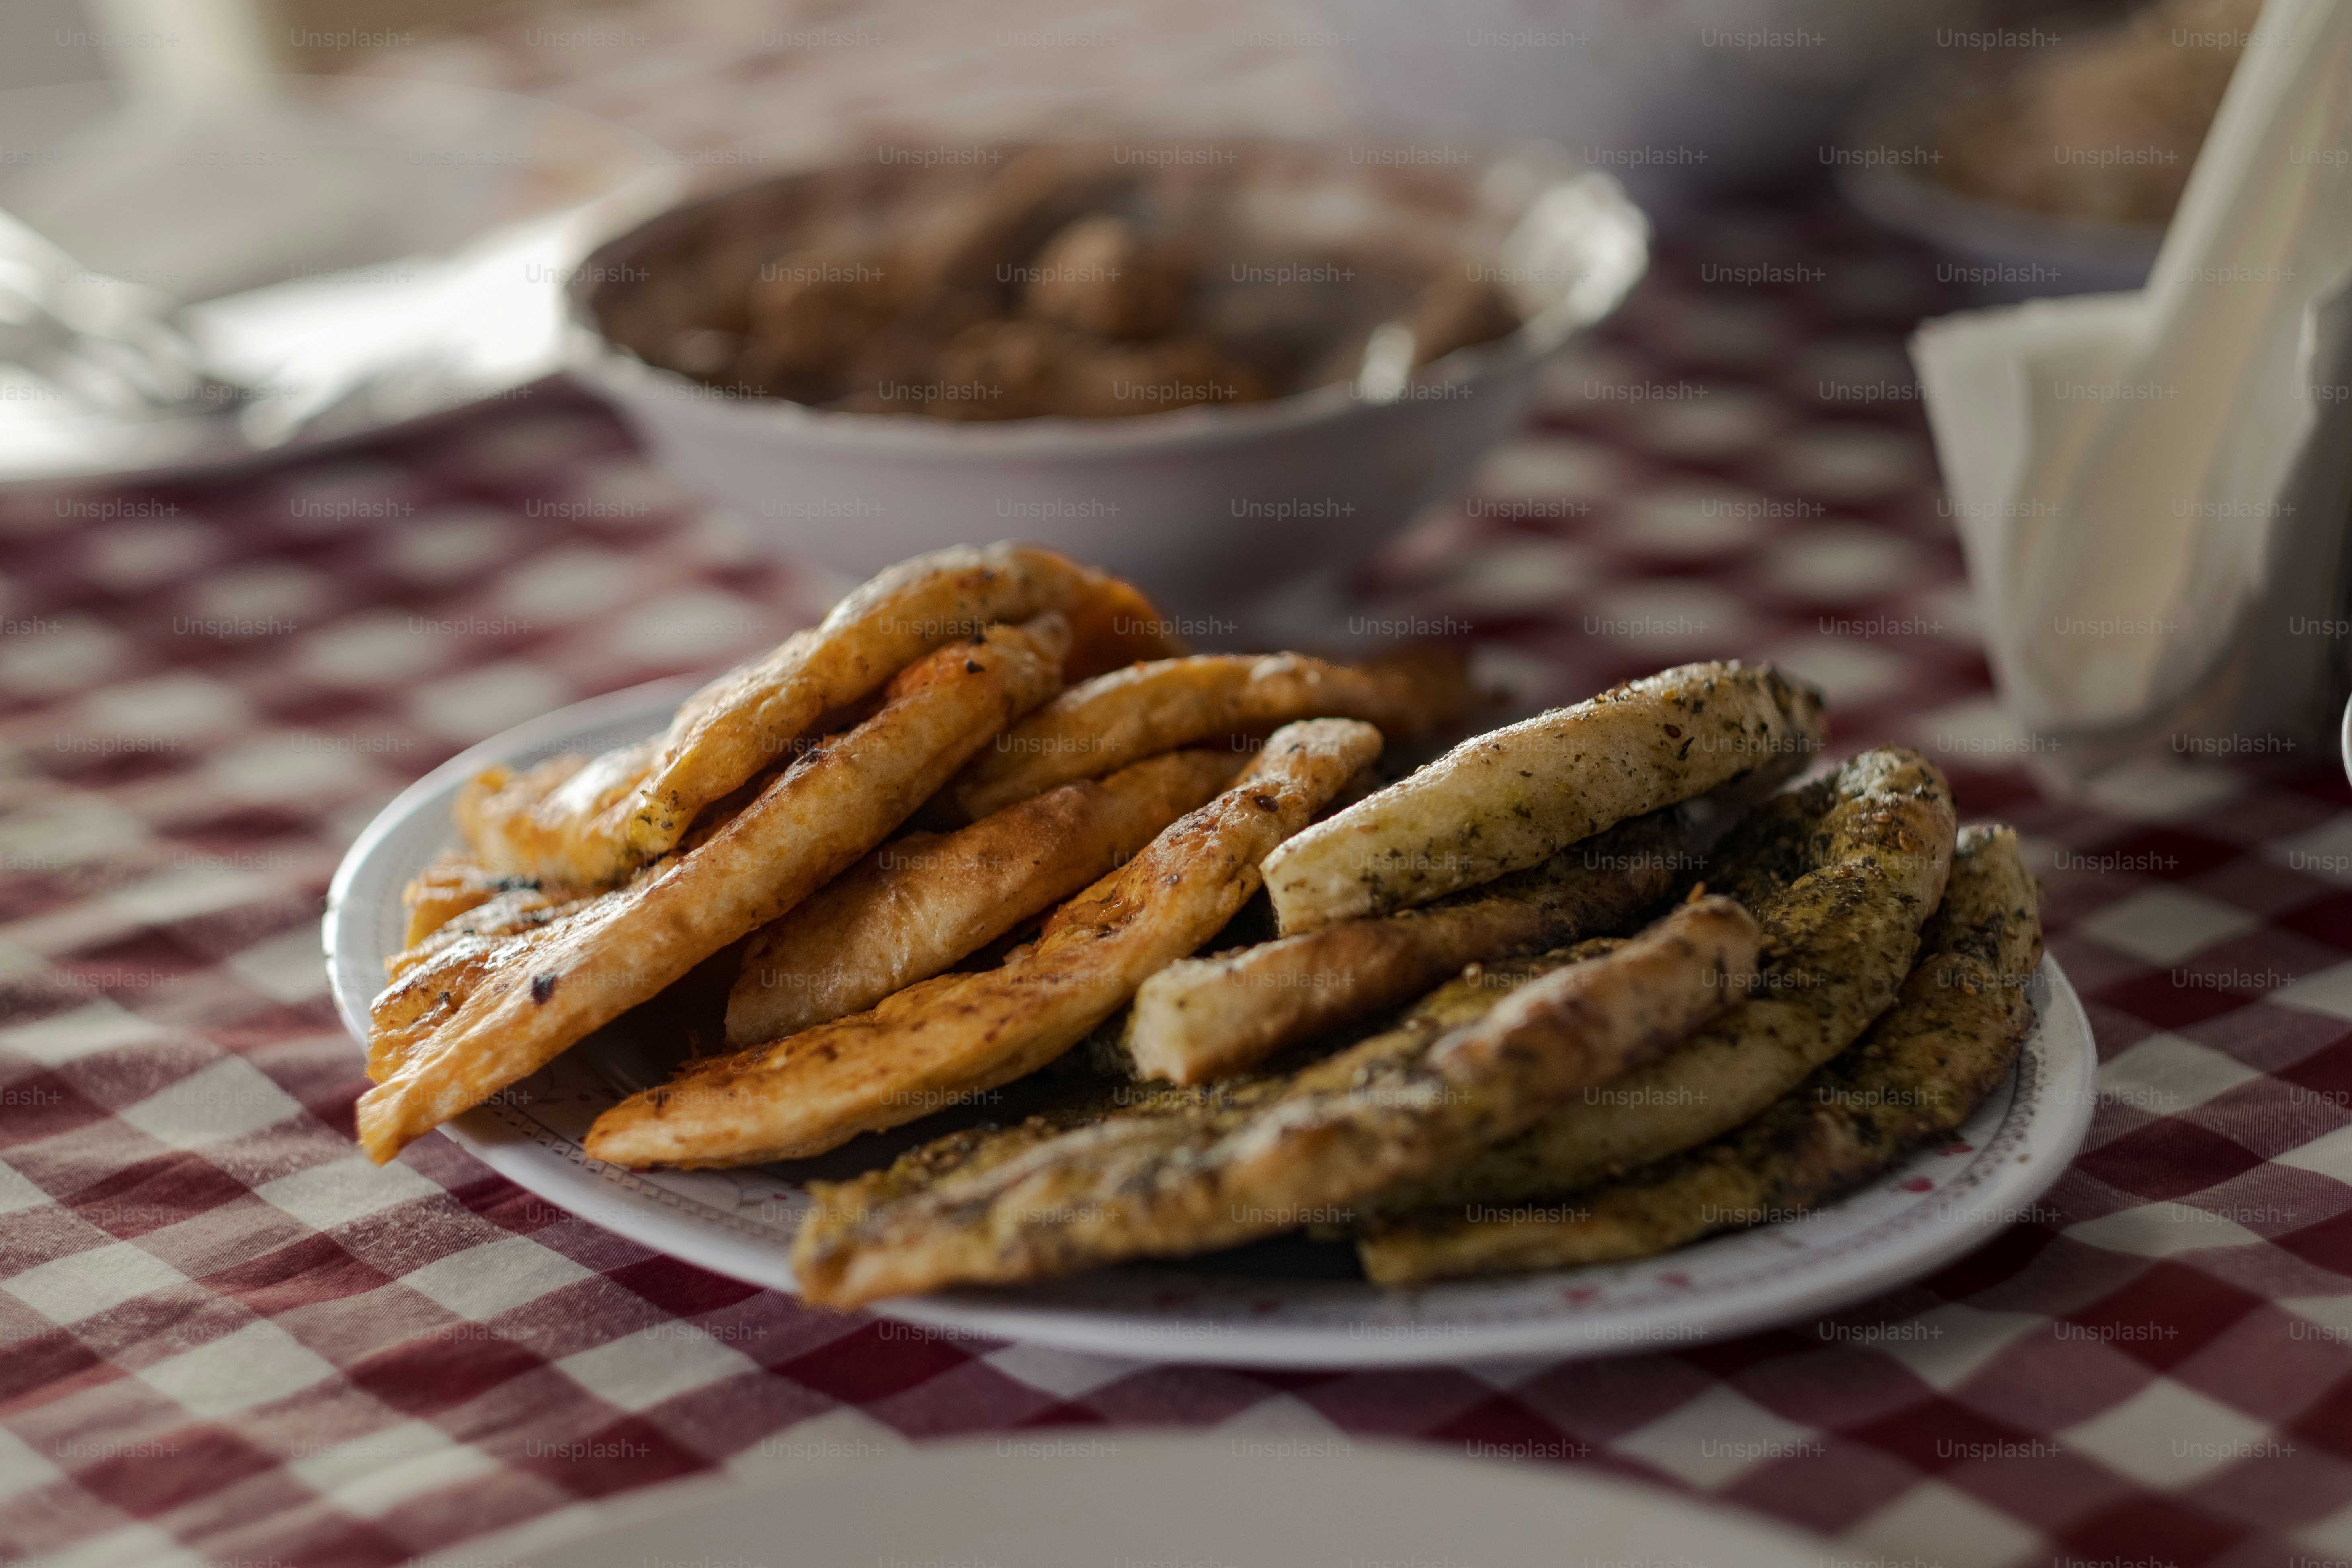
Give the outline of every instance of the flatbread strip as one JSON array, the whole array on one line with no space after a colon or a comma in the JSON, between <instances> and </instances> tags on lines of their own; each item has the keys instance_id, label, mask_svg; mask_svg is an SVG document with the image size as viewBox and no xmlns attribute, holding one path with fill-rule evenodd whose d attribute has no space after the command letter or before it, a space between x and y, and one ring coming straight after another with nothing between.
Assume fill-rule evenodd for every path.
<instances>
[{"instance_id":1,"label":"flatbread strip","mask_svg":"<svg viewBox=\"0 0 2352 1568\"><path fill-rule=\"evenodd\" d=\"M1505 1204L1561 1193L1706 1142L1744 1122L1855 1039L1894 1000L1914 963L1922 926L1942 900L1955 833L1951 791L1938 770L1914 752L1890 747L1862 754L1822 780L1778 799L1736 833L1721 857L1727 884L1751 900L1766 936L1761 976L1742 1005L1646 1068L1581 1096L1509 1141L1364 1205L1370 1215L1417 1207ZM1742 855L1785 865L1742 868ZM1794 874L1786 887L1773 892L1775 869Z\"/></svg>"},{"instance_id":2,"label":"flatbread strip","mask_svg":"<svg viewBox=\"0 0 2352 1568\"><path fill-rule=\"evenodd\" d=\"M449 917L408 947L384 961L388 979L394 981L460 943L521 935L553 924L603 895L599 892L563 889L549 889L529 883L497 892L493 897Z\"/></svg>"},{"instance_id":3,"label":"flatbread strip","mask_svg":"<svg viewBox=\"0 0 2352 1568\"><path fill-rule=\"evenodd\" d=\"M592 896L598 889L541 884L535 879L496 872L476 857L451 850L441 855L404 888L402 900L408 914L404 946L412 949L452 921L493 902L500 907L493 920L509 919Z\"/></svg>"},{"instance_id":4,"label":"flatbread strip","mask_svg":"<svg viewBox=\"0 0 2352 1568\"><path fill-rule=\"evenodd\" d=\"M1269 860L1266 883L1284 935L1343 920L1385 914L1531 866L1616 823L1738 782L1761 767L1796 773L1821 743L1821 696L1770 668L1733 663L1687 665L1612 689L1590 700L1475 737L1407 778L1303 833Z\"/></svg>"},{"instance_id":5,"label":"flatbread strip","mask_svg":"<svg viewBox=\"0 0 2352 1568\"><path fill-rule=\"evenodd\" d=\"M1946 899L1922 937L1925 954L1895 1004L1855 1047L1827 1063L1750 1122L1720 1139L1540 1207L1485 1208L1375 1232L1359 1244L1367 1277L1384 1284L1567 1267L1654 1256L1722 1231L1794 1215L1880 1175L1915 1146L1957 1130L2005 1077L2034 1020L2024 990L2042 951L2037 894L2010 828L1976 826L1960 833Z\"/></svg>"},{"instance_id":6,"label":"flatbread strip","mask_svg":"<svg viewBox=\"0 0 2352 1568\"><path fill-rule=\"evenodd\" d=\"M864 700L916 658L992 623L1019 621L1050 611L1065 611L1074 634L1064 657L1081 675L1184 650L1150 603L1130 586L1043 549L1003 543L982 548L958 547L911 559L884 572L840 601L817 626L795 634L766 657L726 674L687 699L664 735L593 757L561 756L527 771L489 770L460 797L457 815L469 843L496 870L580 884L610 885L680 842L698 812L778 763L822 714Z\"/></svg>"},{"instance_id":7,"label":"flatbread strip","mask_svg":"<svg viewBox=\"0 0 2352 1568\"><path fill-rule=\"evenodd\" d=\"M843 1185L813 1184L815 1205L796 1237L793 1263L801 1291L812 1301L840 1307L962 1281L1003 1282L1058 1274L1138 1256L1189 1255L1321 1221L1364 1192L1507 1131L1587 1083L1601 1080L1657 1052L1724 1005L1724 975L1753 973L1757 928L1739 906L1717 897L1681 906L1640 936L1545 974L1486 1008L1484 974L1456 983L1400 1027L1283 1080L1264 1080L1174 1114L1133 1114L1045 1139L1016 1131L1000 1151L984 1140L960 1140L943 1158L919 1152L889 1169ZM1485 1016L1451 1029L1442 1020L1462 1010Z\"/></svg>"},{"instance_id":8,"label":"flatbread strip","mask_svg":"<svg viewBox=\"0 0 2352 1568\"><path fill-rule=\"evenodd\" d=\"M488 952L457 951L407 973L374 1002L369 1069L378 1085L358 1102L358 1136L370 1157L383 1163L415 1138L542 1065L587 1034L671 984L705 958L780 915L867 852L991 736L1055 690L1066 639L1057 615L1018 627L999 627L922 658L890 681L883 708L864 724L805 754L709 839L552 924L501 940Z\"/></svg>"},{"instance_id":9,"label":"flatbread strip","mask_svg":"<svg viewBox=\"0 0 2352 1568\"><path fill-rule=\"evenodd\" d=\"M473 854L499 875L606 888L625 878L638 859L625 846L626 812L659 751L662 738L657 735L596 753L563 752L526 769L493 766L469 781L460 791L452 815Z\"/></svg>"},{"instance_id":10,"label":"flatbread strip","mask_svg":"<svg viewBox=\"0 0 2352 1568\"><path fill-rule=\"evenodd\" d=\"M940 976L900 991L875 1008L748 1050L688 1065L671 1084L638 1094L600 1115L585 1142L593 1157L627 1165L728 1166L822 1153L862 1132L898 1125L1030 1073L1071 1047L1123 1004L1145 977L1209 940L1259 886L1257 865L1275 844L1297 830L1381 747L1378 731L1359 721L1321 719L1283 728L1234 786L1165 829L1127 866L1103 878L1054 913L1034 945L1018 950L997 970Z\"/></svg>"},{"instance_id":11,"label":"flatbread strip","mask_svg":"<svg viewBox=\"0 0 2352 1568\"><path fill-rule=\"evenodd\" d=\"M457 1001L496 964L511 959L516 938L532 941L612 889L543 883L524 877L493 878L475 857L448 851L403 890L409 911L409 946L384 961L388 978L398 983L421 965L435 964L430 987L395 987L403 1003L392 1009L381 996L375 1005L375 1031L369 1047L372 1076L382 1076L411 1042L402 1027L431 1005ZM749 788L701 816L682 848L688 852L716 836L757 797ZM675 856L641 869L633 879L645 878Z\"/></svg>"},{"instance_id":12,"label":"flatbread strip","mask_svg":"<svg viewBox=\"0 0 2352 1568\"><path fill-rule=\"evenodd\" d=\"M952 549L916 558L885 571L834 607L818 626L689 698L674 720L659 759L640 790L627 829L630 847L647 858L677 844L698 807L730 792L773 761L779 744L801 733L823 711L857 700L916 657L992 622L1013 621L1080 605L1077 621L1091 630L1110 623L1089 600L1103 599L1149 613L1150 606L1134 589L1048 550L1001 542L980 550ZM1132 616L1140 630L1127 657L1169 647L1168 624L1150 613Z\"/></svg>"},{"instance_id":13,"label":"flatbread strip","mask_svg":"<svg viewBox=\"0 0 2352 1568\"><path fill-rule=\"evenodd\" d=\"M955 805L973 819L1068 781L1098 776L1127 763L1203 741L1315 717L1353 718L1372 723L1392 741L1423 734L1464 712L1471 698L1464 661L1452 650L1428 648L1355 667L1296 654L1199 656L1139 664L1072 687L998 740L971 763L951 789Z\"/></svg>"},{"instance_id":14,"label":"flatbread strip","mask_svg":"<svg viewBox=\"0 0 2352 1568\"><path fill-rule=\"evenodd\" d=\"M1178 818L1229 785L1245 759L1232 751L1188 750L1146 760L1096 781L1077 781L1005 808L953 835L909 834L895 839L751 939L728 1005L725 1038L731 1049L772 1040L871 1007L907 984L929 978L1118 868Z\"/></svg>"},{"instance_id":15,"label":"flatbread strip","mask_svg":"<svg viewBox=\"0 0 2352 1568\"><path fill-rule=\"evenodd\" d=\"M1121 1041L1138 1076L1190 1086L1242 1071L1282 1048L1423 994L1472 963L1542 951L1620 929L1665 897L1691 863L1688 829L1676 808L1630 820L1538 866L1424 908L1379 919L1347 921L1218 956L1180 962L1149 979L1139 991Z\"/></svg>"}]
</instances>

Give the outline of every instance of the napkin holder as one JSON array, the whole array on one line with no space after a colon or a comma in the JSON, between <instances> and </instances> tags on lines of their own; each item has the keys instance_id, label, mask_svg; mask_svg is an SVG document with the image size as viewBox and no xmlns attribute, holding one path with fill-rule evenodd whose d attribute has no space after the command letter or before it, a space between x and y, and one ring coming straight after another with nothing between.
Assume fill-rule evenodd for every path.
<instances>
[{"instance_id":1,"label":"napkin holder","mask_svg":"<svg viewBox=\"0 0 2352 1568\"><path fill-rule=\"evenodd\" d=\"M2327 755L2352 673L2352 0L2267 0L2144 289L1962 313L1924 323L1910 344L2003 705L2021 728L2017 754L2046 785L2064 790L2128 761L2161 752L2210 758Z\"/></svg>"}]
</instances>

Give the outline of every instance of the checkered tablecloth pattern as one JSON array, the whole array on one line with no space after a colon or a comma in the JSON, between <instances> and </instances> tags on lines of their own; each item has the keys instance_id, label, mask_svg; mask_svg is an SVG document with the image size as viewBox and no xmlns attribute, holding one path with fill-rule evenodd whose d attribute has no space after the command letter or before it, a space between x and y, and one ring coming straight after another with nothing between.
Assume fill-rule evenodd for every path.
<instances>
[{"instance_id":1,"label":"checkered tablecloth pattern","mask_svg":"<svg viewBox=\"0 0 2352 1568\"><path fill-rule=\"evenodd\" d=\"M2011 768L1899 343L1913 318L1948 305L1926 258L1822 211L1723 213L1670 245L1623 315L1552 374L1539 426L1493 456L1468 498L1423 521L1363 585L1364 615L1466 624L1490 667L1548 699L1712 652L1773 657L1830 689L1839 750L1890 738L1920 745L1951 769L1967 815L2016 822L2044 880L2051 946L2083 990L2099 1039L2103 1101L2079 1165L2018 1222L1965 1260L1832 1320L1624 1360L1301 1374L1105 1361L817 1311L627 1245L510 1185L436 1136L377 1171L349 1143L362 1058L331 1012L318 948L318 904L341 848L398 787L467 742L589 693L737 658L812 616L827 587L762 560L734 527L646 468L608 416L555 392L295 468L184 488L0 498L0 1558L41 1563L375 1564L454 1555L490 1532L698 1471L798 1474L951 1433L1108 1423L1399 1436L1596 1466L1776 1514L1834 1539L1844 1555L1979 1568L2078 1560L2246 1568L2352 1553L2352 801L2326 762L2266 779L2153 762L2060 805ZM1705 268L1756 260L1818 265L1825 282L1780 288L1710 284Z\"/></svg>"}]
</instances>

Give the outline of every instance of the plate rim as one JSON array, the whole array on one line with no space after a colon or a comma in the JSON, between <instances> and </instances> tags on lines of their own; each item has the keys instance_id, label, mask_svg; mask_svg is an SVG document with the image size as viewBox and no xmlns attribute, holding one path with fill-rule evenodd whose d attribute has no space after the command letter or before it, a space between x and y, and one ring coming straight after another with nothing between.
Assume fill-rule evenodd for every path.
<instances>
[{"instance_id":1,"label":"plate rim","mask_svg":"<svg viewBox=\"0 0 2352 1568\"><path fill-rule=\"evenodd\" d=\"M865 1311L958 1339L1017 1342L1120 1359L1165 1363L1335 1368L1448 1363L1532 1356L1582 1359L1687 1346L1822 1314L1924 1275L1979 1245L2064 1175L2088 1131L2095 1101L2096 1046L2080 998L2053 955L2044 953L2045 1005L2007 1083L2021 1085L2031 1066L2040 1092L2021 1122L2011 1111L1961 1175L1976 1173L1995 1143L2032 1143L2016 1162L2003 1152L1969 1189L1977 1201L1958 1223L1900 1224L1949 1192L1937 1192L1833 1245L1851 1255L1832 1269L1789 1268L1775 1284L1727 1286L1680 1312L1643 1302L1575 1316L1549 1315L1462 1324L1457 1333L1346 1333L1338 1322L1240 1324L1196 1316L1218 1331L1138 1333L1131 1315L1067 1304L1042 1304L960 1292L874 1302ZM695 1205L688 1225L688 1201L650 1177L590 1159L577 1144L502 1104L469 1109L439 1129L467 1152L526 1190L634 1243L740 1281L798 1296L785 1256L785 1229ZM356 838L333 874L320 929L331 994L346 1032L364 1043L370 998L348 981L344 913L353 888L392 837L484 767L530 756L595 726L646 721L654 729L704 678L661 679L593 697L521 723L469 747L400 791ZM1863 1245L1891 1225L1912 1232L1911 1240ZM1713 1240L1780 1231L1775 1225ZM1475 1289L1457 1280L1431 1289Z\"/></svg>"}]
</instances>

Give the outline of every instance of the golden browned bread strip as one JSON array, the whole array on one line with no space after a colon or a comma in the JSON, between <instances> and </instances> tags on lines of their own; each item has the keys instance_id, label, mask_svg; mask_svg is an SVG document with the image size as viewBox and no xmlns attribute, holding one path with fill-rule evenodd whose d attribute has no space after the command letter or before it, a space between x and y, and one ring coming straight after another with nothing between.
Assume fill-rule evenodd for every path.
<instances>
[{"instance_id":1,"label":"golden browned bread strip","mask_svg":"<svg viewBox=\"0 0 2352 1568\"><path fill-rule=\"evenodd\" d=\"M395 980L459 944L520 934L555 922L602 894L569 889L550 889L528 884L496 893L484 901L447 918L408 948L386 960L387 979Z\"/></svg>"},{"instance_id":2,"label":"golden browned bread strip","mask_svg":"<svg viewBox=\"0 0 2352 1568\"><path fill-rule=\"evenodd\" d=\"M496 874L589 886L608 886L624 878L637 860L625 842L625 814L661 747L659 735L598 753L563 752L524 770L498 766L486 770L462 788L454 807L455 817L471 852Z\"/></svg>"},{"instance_id":3,"label":"golden browned bread strip","mask_svg":"<svg viewBox=\"0 0 2352 1568\"><path fill-rule=\"evenodd\" d=\"M1613 824L1740 781L1759 769L1792 774L1821 743L1821 695L1765 666L1688 665L1613 689L1590 700L1475 737L1425 768L1297 837L1268 861L1265 877L1282 932L1288 935L1347 919L1386 914L1533 865Z\"/></svg>"},{"instance_id":4,"label":"golden browned bread strip","mask_svg":"<svg viewBox=\"0 0 2352 1568\"><path fill-rule=\"evenodd\" d=\"M1052 552L1025 545L940 551L889 568L838 604L818 626L788 641L773 654L709 686L682 705L627 821L627 843L646 858L676 845L699 807L724 795L774 761L780 744L801 733L817 715L870 692L911 658L989 624L1066 609L1100 595L1128 605L1142 602L1136 591ZM1167 644L1159 617L1151 615L1129 658ZM1081 608L1079 620L1092 628L1105 622L1092 608Z\"/></svg>"},{"instance_id":5,"label":"golden browned bread strip","mask_svg":"<svg viewBox=\"0 0 2352 1568\"><path fill-rule=\"evenodd\" d=\"M1018 627L997 627L933 654L897 675L873 719L807 752L707 841L553 923L496 942L494 949L453 970L430 962L406 973L374 1003L369 1068L377 1083L358 1103L359 1140L379 1163L415 1138L541 1066L597 1027L671 984L704 959L782 914L867 852L991 736L1056 689L1067 635L1056 615Z\"/></svg>"},{"instance_id":6,"label":"golden browned bread strip","mask_svg":"<svg viewBox=\"0 0 2352 1568\"><path fill-rule=\"evenodd\" d=\"M751 939L727 1007L725 1038L730 1048L772 1040L870 1007L906 985L932 976L1124 863L1176 818L1200 806L1232 782L1244 758L1230 751L1189 750L1150 759L1096 781L1075 782L1002 810L953 835L911 834L894 840Z\"/></svg>"},{"instance_id":7,"label":"golden browned bread strip","mask_svg":"<svg viewBox=\"0 0 2352 1568\"><path fill-rule=\"evenodd\" d=\"M1433 648L1361 666L1337 664L1300 655L1210 655L1139 664L1073 687L1002 737L969 766L951 789L955 806L973 819L1061 784L1100 775L1139 759L1206 740L1315 717L1350 717L1374 724L1391 740L1418 736L1459 715L1468 704L1469 689L1462 659L1453 652Z\"/></svg>"},{"instance_id":8,"label":"golden browned bread strip","mask_svg":"<svg viewBox=\"0 0 2352 1568\"><path fill-rule=\"evenodd\" d=\"M421 964L463 950L459 966L469 967L497 951L498 943L485 940L529 933L561 920L610 889L540 881L526 876L495 876L474 856L450 850L443 854L403 892L410 915L407 948L386 960L387 976L396 981ZM714 837L756 797L756 783L704 812L683 847L689 850Z\"/></svg>"},{"instance_id":9,"label":"golden browned bread strip","mask_svg":"<svg viewBox=\"0 0 2352 1568\"><path fill-rule=\"evenodd\" d=\"M1117 577L1096 576L1083 579L1060 608L1071 631L1071 647L1064 660L1063 677L1066 686L1085 682L1138 661L1185 655L1188 651L1176 618L1166 616L1135 586Z\"/></svg>"},{"instance_id":10,"label":"golden browned bread strip","mask_svg":"<svg viewBox=\"0 0 2352 1568\"><path fill-rule=\"evenodd\" d=\"M1002 543L982 548L959 547L908 560L880 574L836 605L818 626L794 634L772 653L718 679L686 700L664 735L591 758L563 755L525 771L490 770L460 797L457 816L470 846L495 871L585 885L609 885L681 842L699 810L782 763L821 715L866 699L909 662L992 623L1016 621L1054 610L1068 613L1074 634L1067 655L1086 676L1131 660L1182 651L1163 621L1134 588L1044 549Z\"/></svg>"},{"instance_id":11,"label":"golden browned bread strip","mask_svg":"<svg viewBox=\"0 0 2352 1568\"><path fill-rule=\"evenodd\" d=\"M1130 997L1141 980L1210 939L1259 886L1256 868L1269 848L1304 825L1381 746L1378 731L1359 721L1323 719L1284 727L1234 786L1167 828L1126 867L1105 877L1054 913L1036 941L992 971L939 976L900 991L875 1008L767 1045L688 1065L670 1084L635 1096L600 1115L585 1142L593 1157L628 1165L729 1166L823 1152L864 1131L896 1126L1033 1071L1075 1045Z\"/></svg>"},{"instance_id":12,"label":"golden browned bread strip","mask_svg":"<svg viewBox=\"0 0 2352 1568\"><path fill-rule=\"evenodd\" d=\"M1942 900L1955 834L1951 794L1939 771L1916 753L1890 748L1862 754L1828 777L1781 798L1736 834L1724 857L1725 884L1753 906L1766 935L1762 973L1741 1005L1623 1082L1597 1087L1513 1138L1366 1205L1368 1212L1391 1213L1419 1206L1511 1203L1569 1190L1705 1142L1748 1120L1852 1042L1893 1002L1915 962L1922 925Z\"/></svg>"},{"instance_id":13,"label":"golden browned bread strip","mask_svg":"<svg viewBox=\"0 0 2352 1568\"><path fill-rule=\"evenodd\" d=\"M1895 1004L1852 1049L1833 1058L1744 1126L1706 1144L1537 1206L1488 1206L1420 1215L1362 1238L1359 1252L1368 1277L1388 1284L1626 1260L1670 1250L1718 1232L1793 1215L1883 1173L1919 1143L1957 1130L2005 1077L2033 1022L2024 988L2041 958L2037 894L2007 827L1973 827L1960 833L1946 899L1923 936L1924 955Z\"/></svg>"},{"instance_id":14,"label":"golden browned bread strip","mask_svg":"<svg viewBox=\"0 0 2352 1568\"><path fill-rule=\"evenodd\" d=\"M1176 963L1148 980L1138 994L1121 1041L1138 1076L1192 1086L1239 1072L1288 1046L1423 994L1470 963L1549 949L1619 929L1664 897L1691 860L1688 828L1675 807L1623 823L1531 868L1423 908L1378 919L1351 920L1231 952Z\"/></svg>"},{"instance_id":15,"label":"golden browned bread strip","mask_svg":"<svg viewBox=\"0 0 2352 1568\"><path fill-rule=\"evenodd\" d=\"M1640 936L1549 971L1491 1005L1484 973L1443 989L1402 1026L1286 1079L1262 1079L1071 1131L968 1136L852 1183L813 1186L816 1204L796 1237L793 1267L808 1300L839 1307L964 1281L1003 1282L1043 1277L1139 1256L1181 1256L1283 1232L1331 1216L1365 1191L1505 1134L1584 1084L1608 1078L1662 1049L1725 1004L1726 978L1754 973L1755 922L1728 899L1683 904ZM1444 1020L1467 1013L1474 1020L1449 1029Z\"/></svg>"},{"instance_id":16,"label":"golden browned bread strip","mask_svg":"<svg viewBox=\"0 0 2352 1568\"><path fill-rule=\"evenodd\" d=\"M543 888L534 879L496 873L477 858L458 851L445 851L403 889L403 902L408 915L403 946L412 949L456 918L500 899L511 914L568 902L598 890L555 886ZM397 956L388 962L396 966L402 962Z\"/></svg>"}]
</instances>

